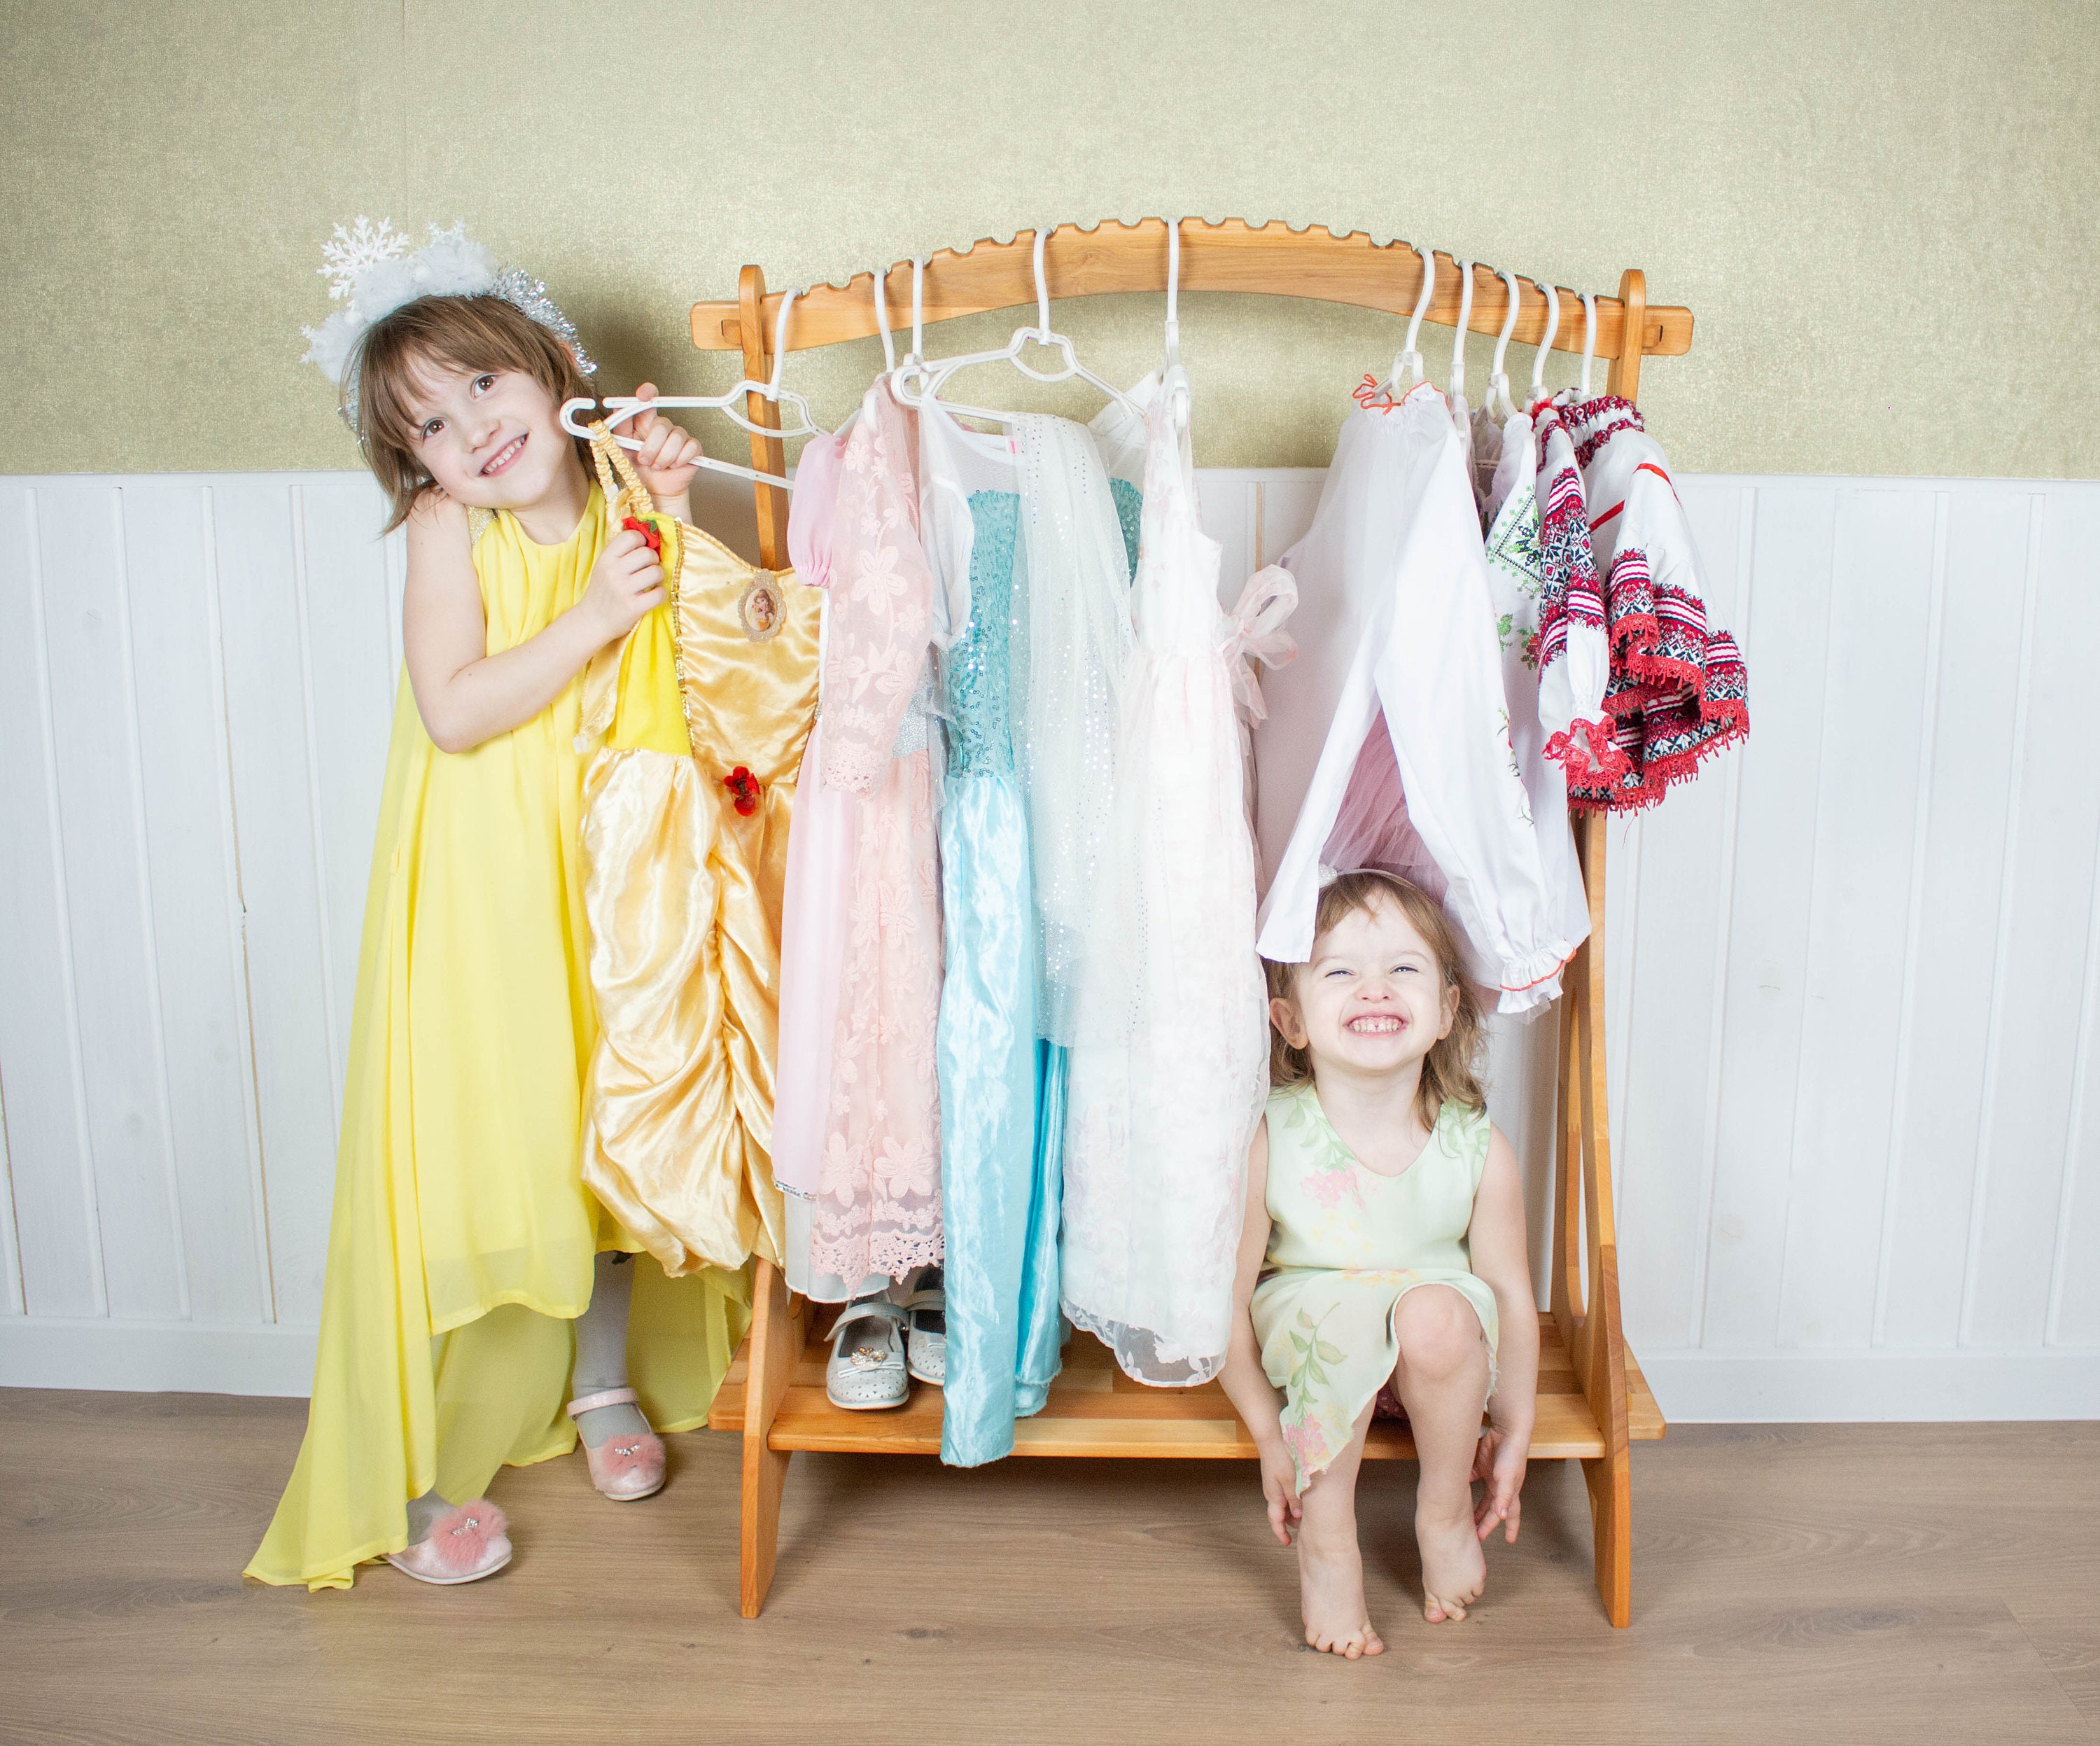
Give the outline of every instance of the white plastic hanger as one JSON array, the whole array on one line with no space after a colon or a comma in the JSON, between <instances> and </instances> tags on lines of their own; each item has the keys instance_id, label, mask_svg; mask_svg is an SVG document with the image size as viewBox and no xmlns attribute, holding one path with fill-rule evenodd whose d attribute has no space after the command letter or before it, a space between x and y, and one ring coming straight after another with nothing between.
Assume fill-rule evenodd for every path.
<instances>
[{"instance_id":1,"label":"white plastic hanger","mask_svg":"<svg viewBox=\"0 0 2100 1746\"><path fill-rule=\"evenodd\" d=\"M960 355L922 364L908 377L900 369L896 393L903 403L918 408L936 400L949 412L1008 425L1020 414L939 400L940 390L957 371L982 364L1006 362L1038 381L1055 382L1075 378L1084 381L1140 417L1143 412L1126 395L1079 362L1072 341L1053 330L1049 324L1049 297L1045 267L1045 246L1052 230L1037 229L1032 257L1039 319L1036 326L1018 328L1005 346L995 350ZM1030 344L1050 346L1062 354L1063 366L1045 372L1025 361L1020 354Z\"/></svg>"},{"instance_id":2,"label":"white plastic hanger","mask_svg":"<svg viewBox=\"0 0 2100 1746\"><path fill-rule=\"evenodd\" d=\"M1581 368L1578 399L1586 401L1590 398L1592 365L1594 361L1596 333L1595 296L1591 293L1584 293L1582 298L1585 315L1585 342Z\"/></svg>"},{"instance_id":3,"label":"white plastic hanger","mask_svg":"<svg viewBox=\"0 0 2100 1746\"><path fill-rule=\"evenodd\" d=\"M1530 386L1529 405L1534 411L1540 403L1550 398L1543 386L1543 374L1546 363L1557 332L1560 314L1557 289L1549 284L1542 286L1548 304L1548 324L1536 351Z\"/></svg>"},{"instance_id":4,"label":"white plastic hanger","mask_svg":"<svg viewBox=\"0 0 2100 1746\"><path fill-rule=\"evenodd\" d=\"M1426 364L1418 348L1418 333L1434 294L1436 270L1434 253L1414 244L1414 248L1423 264L1423 276L1418 300L1411 316L1403 349L1396 357L1391 376L1380 390L1391 403L1396 403L1411 387L1426 378ZM1404 386L1401 379L1405 371L1408 379Z\"/></svg>"},{"instance_id":5,"label":"white plastic hanger","mask_svg":"<svg viewBox=\"0 0 2100 1746\"><path fill-rule=\"evenodd\" d=\"M1505 370L1506 355L1520 310L1520 294L1517 276L1513 271L1502 269L1498 272L1506 288L1507 298L1506 313L1495 350L1486 407L1492 415L1505 421L1515 416L1518 410L1510 395L1508 377Z\"/></svg>"},{"instance_id":6,"label":"white plastic hanger","mask_svg":"<svg viewBox=\"0 0 2100 1746\"><path fill-rule=\"evenodd\" d=\"M1165 366L1160 385L1167 396L1170 421L1177 430L1187 430L1191 416L1190 385L1179 351L1178 293L1180 251L1178 218L1167 220L1169 247L1167 284L1167 313L1164 326Z\"/></svg>"},{"instance_id":7,"label":"white plastic hanger","mask_svg":"<svg viewBox=\"0 0 2100 1746\"><path fill-rule=\"evenodd\" d=\"M1474 293L1471 262L1462 261L1456 263L1461 280L1461 303L1454 337L1447 395L1455 408L1463 403L1466 369L1465 351Z\"/></svg>"},{"instance_id":8,"label":"white plastic hanger","mask_svg":"<svg viewBox=\"0 0 2100 1746\"><path fill-rule=\"evenodd\" d=\"M886 288L889 267L884 265L873 273L873 294L880 335L885 361L885 374L893 374L898 368L898 361L887 309Z\"/></svg>"},{"instance_id":9,"label":"white plastic hanger","mask_svg":"<svg viewBox=\"0 0 2100 1746\"><path fill-rule=\"evenodd\" d=\"M803 289L798 287L784 293L776 315L771 380L762 383L747 378L721 395L704 396L660 396L646 401L633 396L608 396L602 402L584 398L564 402L560 412L561 428L573 435L588 438L591 433L576 420L578 413L602 406L608 430L622 448L638 452L644 446L641 441L620 434L618 425L645 410L704 409L720 411L747 431L768 437L792 438L823 434L811 418L805 399L781 385L786 353L784 343L791 310ZM754 391L777 405L792 406L800 423L776 430L749 419L737 403ZM792 481L784 477L703 455L695 464L704 469L792 491Z\"/></svg>"}]
</instances>

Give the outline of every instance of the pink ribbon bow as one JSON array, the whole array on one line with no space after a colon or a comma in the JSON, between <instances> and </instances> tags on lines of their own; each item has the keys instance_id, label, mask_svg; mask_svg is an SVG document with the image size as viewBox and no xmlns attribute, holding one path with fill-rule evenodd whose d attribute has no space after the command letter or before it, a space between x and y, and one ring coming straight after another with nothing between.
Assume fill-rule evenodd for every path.
<instances>
[{"instance_id":1,"label":"pink ribbon bow","mask_svg":"<svg viewBox=\"0 0 2100 1746\"><path fill-rule=\"evenodd\" d=\"M1255 661L1278 668L1295 657L1295 640L1280 628L1297 604L1298 593L1295 576L1280 565L1269 565L1250 576L1235 606L1230 611L1223 647L1236 702L1246 720L1257 724L1265 719L1267 712L1255 671Z\"/></svg>"}]
</instances>

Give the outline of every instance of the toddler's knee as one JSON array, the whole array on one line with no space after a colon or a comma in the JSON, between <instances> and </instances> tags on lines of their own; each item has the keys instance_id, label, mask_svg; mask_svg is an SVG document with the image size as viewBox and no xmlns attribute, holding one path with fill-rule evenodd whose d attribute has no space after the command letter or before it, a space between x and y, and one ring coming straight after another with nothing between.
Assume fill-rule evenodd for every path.
<instances>
[{"instance_id":1,"label":"toddler's knee","mask_svg":"<svg viewBox=\"0 0 2100 1746\"><path fill-rule=\"evenodd\" d=\"M1468 1301L1449 1287L1423 1286L1409 1293L1402 1298L1396 1329L1403 1365L1427 1375L1450 1374L1473 1360L1482 1342L1479 1319Z\"/></svg>"}]
</instances>

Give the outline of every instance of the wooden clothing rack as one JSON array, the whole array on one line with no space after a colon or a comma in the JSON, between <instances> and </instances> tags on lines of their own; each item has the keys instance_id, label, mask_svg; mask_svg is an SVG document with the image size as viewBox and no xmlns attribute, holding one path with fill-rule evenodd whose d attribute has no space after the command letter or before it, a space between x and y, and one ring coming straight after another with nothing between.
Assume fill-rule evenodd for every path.
<instances>
[{"instance_id":1,"label":"wooden clothing rack","mask_svg":"<svg viewBox=\"0 0 2100 1746\"><path fill-rule=\"evenodd\" d=\"M1630 1623L1630 1441L1661 1438L1665 1422L1622 1337L1608 1133L1604 1017L1605 831L1601 815L1578 814L1574 833L1590 909L1590 933L1564 971L1560 1016L1549 1311L1542 1315L1538 1410L1530 1458L1581 1460L1594 1520L1595 1582L1612 1625ZM827 1400L820 1320L763 1259L757 1263L752 1324L710 1414L710 1427L742 1434L740 1612L757 1616L774 1572L780 1504L795 1450L939 1454L941 1395L922 1386L903 1409L873 1413L840 1410ZM1090 1334L1075 1333L1043 1412L1017 1423L1015 1456L1255 1459L1257 1448L1216 1382L1196 1389L1154 1389L1126 1378ZM1411 245L1311 227L1180 220L1180 289L1304 297L1411 315L1423 268ZM1045 245L1048 280L1057 297L1163 290L1168 261L1167 220L1056 230ZM925 323L1035 302L1032 231L932 256L923 272ZM1596 355L1609 359L1608 393L1635 401L1643 357L1688 352L1693 321L1687 308L1648 306L1642 271L1626 270L1617 298L1596 299ZM695 305L690 328L696 348L742 351L748 379L766 381L778 294L768 295L760 267L743 267L736 302ZM797 296L788 351L871 337L877 332L870 273ZM787 493L763 483L755 486L762 564L780 568L786 549ZM1475 264L1471 329L1499 334L1510 293L1492 269ZM1520 279L1514 339L1536 346L1546 332L1547 298L1535 281ZM1427 320L1455 328L1462 304L1457 262L1440 256ZM1404 1422L1374 1422L1366 1456L1411 1460L1415 1452ZM1579 299L1563 292L1554 351L1582 352L1584 326ZM908 333L910 262L890 271L893 329ZM752 466L777 474L785 472L781 439L753 434ZM777 409L754 393L750 418L777 430Z\"/></svg>"}]
</instances>

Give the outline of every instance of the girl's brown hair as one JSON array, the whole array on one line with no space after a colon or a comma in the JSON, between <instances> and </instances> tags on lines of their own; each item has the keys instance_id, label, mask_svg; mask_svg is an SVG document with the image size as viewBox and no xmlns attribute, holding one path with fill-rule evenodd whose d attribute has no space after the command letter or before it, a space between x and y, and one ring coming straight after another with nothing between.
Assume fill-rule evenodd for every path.
<instances>
[{"instance_id":1,"label":"girl's brown hair","mask_svg":"<svg viewBox=\"0 0 2100 1746\"><path fill-rule=\"evenodd\" d=\"M404 522L417 499L434 482L417 456L412 403L420 376L435 364L473 373L512 370L529 376L558 403L588 393L574 355L558 337L500 296L429 296L412 301L373 323L364 337L354 368L356 371L359 440L368 465L390 503L387 532ZM579 438L578 448L588 475L590 466L589 443Z\"/></svg>"},{"instance_id":2,"label":"girl's brown hair","mask_svg":"<svg viewBox=\"0 0 2100 1746\"><path fill-rule=\"evenodd\" d=\"M1477 1073L1485 1030L1478 1000L1465 977L1458 939L1441 905L1426 891L1402 878L1374 869L1342 873L1322 891L1315 918L1315 939L1353 912L1370 913L1382 903L1395 904L1432 951L1443 988L1458 991L1457 1012L1449 1033L1432 1047L1423 1064L1416 1108L1425 1124L1433 1123L1446 1100L1472 1110L1485 1109L1485 1097ZM1294 1047L1272 1024L1272 1087L1285 1089L1311 1082L1313 1074L1310 1050ZM1295 977L1303 965L1268 962L1266 966L1270 997L1295 1003Z\"/></svg>"}]
</instances>

